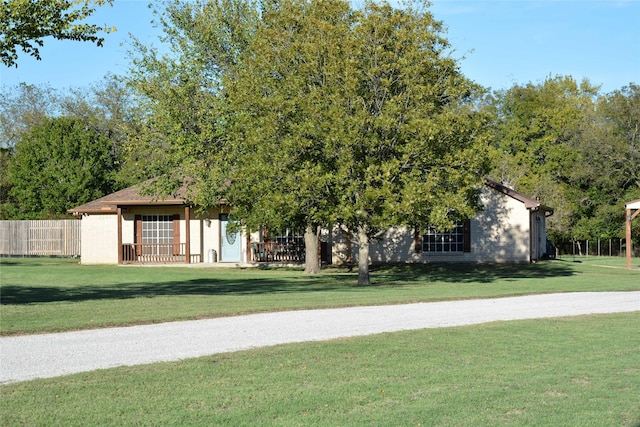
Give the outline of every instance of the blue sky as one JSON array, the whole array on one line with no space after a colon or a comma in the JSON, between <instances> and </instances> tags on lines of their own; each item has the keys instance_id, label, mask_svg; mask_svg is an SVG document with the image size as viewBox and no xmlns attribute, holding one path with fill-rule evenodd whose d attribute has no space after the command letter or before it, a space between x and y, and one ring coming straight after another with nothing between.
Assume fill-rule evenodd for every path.
<instances>
[{"instance_id":1,"label":"blue sky","mask_svg":"<svg viewBox=\"0 0 640 427\"><path fill-rule=\"evenodd\" d=\"M453 55L461 60L462 73L486 87L505 89L515 84L540 83L548 76L570 75L579 81L587 77L593 84L602 85L603 93L619 89L631 82L640 83L640 0L500 0L434 0L431 9L436 19L443 21L448 29L447 37L455 51ZM19 56L17 69L0 65L0 84L12 86L24 82L30 84L47 84L58 89L86 86L99 81L108 73L121 74L126 72L129 61L127 44L132 34L146 43L157 42L158 31L150 22L154 17L148 6L149 0L115 0L113 7L100 7L90 21L117 27L117 32L106 35L105 47L100 48L88 43L45 39L45 46L41 50L42 62L23 55Z\"/></svg>"}]
</instances>

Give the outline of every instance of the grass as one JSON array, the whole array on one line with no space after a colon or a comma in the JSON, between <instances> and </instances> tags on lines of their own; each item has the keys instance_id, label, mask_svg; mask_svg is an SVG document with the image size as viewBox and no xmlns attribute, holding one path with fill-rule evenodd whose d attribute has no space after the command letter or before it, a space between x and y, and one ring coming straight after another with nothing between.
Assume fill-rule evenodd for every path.
<instances>
[{"instance_id":1,"label":"grass","mask_svg":"<svg viewBox=\"0 0 640 427\"><path fill-rule=\"evenodd\" d=\"M337 269L328 269L320 276L304 276L299 269L236 269L156 267L81 266L76 260L41 258L1 258L0 263L1 335L27 334L235 315L255 312L461 299L495 297L539 293L587 291L619 291L640 289L640 271L624 269L624 258L571 258L529 265L410 265L372 268L373 287L357 287L355 273Z\"/></svg>"},{"instance_id":2,"label":"grass","mask_svg":"<svg viewBox=\"0 0 640 427\"><path fill-rule=\"evenodd\" d=\"M423 330L273 347L167 363L111 369L1 386L0 425L69 426L100 425L177 425L378 426L584 425L640 427L640 335L638 331L640 312L555 319L502 322L474 326ZM318 276L303 276L300 270L148 268L78 265L76 261L56 259L0 259L1 332L8 335L232 315L251 312L488 297L554 292L640 290L640 271L625 271L623 258L570 258L531 265L460 265L398 266L372 269L373 287L355 287L355 274L334 268Z\"/></svg>"},{"instance_id":3,"label":"grass","mask_svg":"<svg viewBox=\"0 0 640 427\"><path fill-rule=\"evenodd\" d=\"M436 425L457 426L502 425L525 426L640 426L640 336L637 329L640 313L585 316L548 320L501 322L483 325L394 333L316 343L293 344L169 363L112 369L3 386L1 425L74 426L95 425L172 425L195 426L207 425L322 426L419 426Z\"/></svg>"}]
</instances>

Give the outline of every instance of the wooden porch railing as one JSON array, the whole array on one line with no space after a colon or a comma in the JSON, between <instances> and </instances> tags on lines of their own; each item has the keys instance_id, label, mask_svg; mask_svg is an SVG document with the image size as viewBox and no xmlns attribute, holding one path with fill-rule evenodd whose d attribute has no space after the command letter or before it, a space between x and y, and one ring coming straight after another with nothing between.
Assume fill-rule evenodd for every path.
<instances>
[{"instance_id":1,"label":"wooden porch railing","mask_svg":"<svg viewBox=\"0 0 640 427\"><path fill-rule=\"evenodd\" d=\"M167 243L145 244L136 243L134 244L123 244L123 258L122 262L126 264L137 263L186 263L186 243ZM201 254L190 254L191 262L201 262Z\"/></svg>"},{"instance_id":2,"label":"wooden porch railing","mask_svg":"<svg viewBox=\"0 0 640 427\"><path fill-rule=\"evenodd\" d=\"M257 262L288 262L303 263L305 260L305 248L304 243L267 241L267 242L251 243L251 253L252 261Z\"/></svg>"}]
</instances>

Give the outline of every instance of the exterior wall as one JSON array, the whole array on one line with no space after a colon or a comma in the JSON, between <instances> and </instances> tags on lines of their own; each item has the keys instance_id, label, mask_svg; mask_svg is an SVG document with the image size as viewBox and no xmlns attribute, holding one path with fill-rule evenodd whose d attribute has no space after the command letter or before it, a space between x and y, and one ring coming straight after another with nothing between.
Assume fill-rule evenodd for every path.
<instances>
[{"instance_id":1,"label":"exterior wall","mask_svg":"<svg viewBox=\"0 0 640 427\"><path fill-rule=\"evenodd\" d=\"M415 253L413 230L403 227L394 227L385 232L380 238L370 243L370 260L371 264L389 263L440 262L469 262L473 263L488 262L504 263L513 262L530 262L530 213L523 203L504 194L486 187L482 189L481 202L484 207L470 222L471 252L443 254ZM356 264L358 255L358 244L354 241L348 242L349 238L345 230L337 227L333 231L333 262L338 265L347 263L349 245L351 249L351 261ZM546 242L546 235L541 241Z\"/></svg>"},{"instance_id":2,"label":"exterior wall","mask_svg":"<svg viewBox=\"0 0 640 427\"><path fill-rule=\"evenodd\" d=\"M81 264L118 264L117 234L117 215L111 214L92 214L81 217Z\"/></svg>"},{"instance_id":3,"label":"exterior wall","mask_svg":"<svg viewBox=\"0 0 640 427\"><path fill-rule=\"evenodd\" d=\"M81 264L118 264L117 233L117 214L110 213L108 214L91 214L83 216L81 222ZM210 249L215 251L214 262L220 259L221 242L220 219L220 209L215 208L198 214L192 209L190 217L190 249L192 262L209 262ZM185 211L183 206L137 206L126 208L122 215L122 244L133 244L135 239L135 215L171 215L178 214L181 220L180 227L180 243L186 243L186 232ZM242 261L247 259L246 248L243 247Z\"/></svg>"},{"instance_id":4,"label":"exterior wall","mask_svg":"<svg viewBox=\"0 0 640 427\"><path fill-rule=\"evenodd\" d=\"M196 215L192 215L191 226L191 247L192 253L202 253L202 262L209 263L211 256L214 262L220 261L221 239L220 209L210 209L205 212ZM209 251L214 251L211 255Z\"/></svg>"},{"instance_id":5,"label":"exterior wall","mask_svg":"<svg viewBox=\"0 0 640 427\"><path fill-rule=\"evenodd\" d=\"M546 246L546 218L544 212L537 211L531 214L531 254L532 260L539 260L549 256Z\"/></svg>"},{"instance_id":6,"label":"exterior wall","mask_svg":"<svg viewBox=\"0 0 640 427\"><path fill-rule=\"evenodd\" d=\"M471 220L471 252L466 254L469 261L476 262L530 262L530 212L523 203L504 194L492 190L484 187L481 199L484 209Z\"/></svg>"}]
</instances>

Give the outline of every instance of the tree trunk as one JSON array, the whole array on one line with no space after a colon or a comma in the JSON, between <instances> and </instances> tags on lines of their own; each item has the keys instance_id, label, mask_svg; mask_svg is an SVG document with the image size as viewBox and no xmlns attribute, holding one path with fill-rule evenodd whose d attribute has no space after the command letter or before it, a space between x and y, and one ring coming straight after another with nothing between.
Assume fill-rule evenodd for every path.
<instances>
[{"instance_id":1,"label":"tree trunk","mask_svg":"<svg viewBox=\"0 0 640 427\"><path fill-rule=\"evenodd\" d=\"M358 285L370 285L369 262L369 237L365 226L359 226L358 229L359 250L358 253Z\"/></svg>"},{"instance_id":2,"label":"tree trunk","mask_svg":"<svg viewBox=\"0 0 640 427\"><path fill-rule=\"evenodd\" d=\"M307 225L304 235L305 247L305 267L304 274L321 274L321 269L318 250L319 246L319 240L316 227L312 225Z\"/></svg>"}]
</instances>

